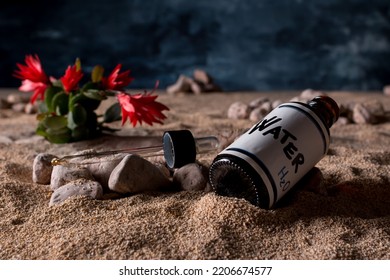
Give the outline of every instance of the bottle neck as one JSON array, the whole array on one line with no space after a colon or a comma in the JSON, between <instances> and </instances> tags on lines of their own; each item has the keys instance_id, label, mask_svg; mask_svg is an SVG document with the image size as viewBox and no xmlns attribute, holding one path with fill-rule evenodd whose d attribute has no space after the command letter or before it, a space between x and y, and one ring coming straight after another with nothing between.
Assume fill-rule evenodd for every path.
<instances>
[{"instance_id":1,"label":"bottle neck","mask_svg":"<svg viewBox=\"0 0 390 280\"><path fill-rule=\"evenodd\" d=\"M307 104L310 106L320 119L322 119L326 126L329 128L338 120L339 114L339 108L337 103L331 98L327 96L319 96L314 98Z\"/></svg>"}]
</instances>

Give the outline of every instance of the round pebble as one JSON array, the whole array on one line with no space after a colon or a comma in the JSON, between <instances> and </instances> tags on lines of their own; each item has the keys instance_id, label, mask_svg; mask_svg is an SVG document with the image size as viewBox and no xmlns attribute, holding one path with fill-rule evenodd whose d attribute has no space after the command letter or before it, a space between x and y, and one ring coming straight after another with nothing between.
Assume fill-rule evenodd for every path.
<instances>
[{"instance_id":1,"label":"round pebble","mask_svg":"<svg viewBox=\"0 0 390 280\"><path fill-rule=\"evenodd\" d=\"M68 198L74 196L86 196L94 199L98 199L102 198L103 194L103 188L98 182L90 180L83 179L79 179L68 183L56 189L52 194L49 204L51 206L62 203Z\"/></svg>"},{"instance_id":2,"label":"round pebble","mask_svg":"<svg viewBox=\"0 0 390 280\"><path fill-rule=\"evenodd\" d=\"M354 105L353 112L353 121L358 124L372 124L376 122L376 118L375 117L363 104L358 103Z\"/></svg>"},{"instance_id":3,"label":"round pebble","mask_svg":"<svg viewBox=\"0 0 390 280\"><path fill-rule=\"evenodd\" d=\"M250 109L248 105L240 101L237 101L230 105L229 109L228 107L227 117L231 119L246 119L249 117Z\"/></svg>"},{"instance_id":4,"label":"round pebble","mask_svg":"<svg viewBox=\"0 0 390 280\"><path fill-rule=\"evenodd\" d=\"M74 167L58 165L54 166L52 171L50 185L51 190L55 190L60 187L70 182L79 179L95 180L91 173L87 168L81 167Z\"/></svg>"},{"instance_id":5,"label":"round pebble","mask_svg":"<svg viewBox=\"0 0 390 280\"><path fill-rule=\"evenodd\" d=\"M51 176L53 168L52 163L51 165L51 160L57 156L54 156L54 155L46 153L39 153L35 158L33 162L33 172L32 176L33 182L40 184L50 184Z\"/></svg>"},{"instance_id":6,"label":"round pebble","mask_svg":"<svg viewBox=\"0 0 390 280\"><path fill-rule=\"evenodd\" d=\"M108 183L111 173L125 156L127 154L120 154L118 155L109 156L102 158L98 158L97 157L96 162L84 165L91 173L95 180L101 184L103 188L108 190Z\"/></svg>"},{"instance_id":7,"label":"round pebble","mask_svg":"<svg viewBox=\"0 0 390 280\"><path fill-rule=\"evenodd\" d=\"M173 177L173 181L174 185L178 186L180 189L190 191L198 191L203 190L206 188L208 181L208 169L204 166L197 163L192 163L184 166L180 168L175 171Z\"/></svg>"},{"instance_id":8,"label":"round pebble","mask_svg":"<svg viewBox=\"0 0 390 280\"><path fill-rule=\"evenodd\" d=\"M170 180L154 165L152 163L141 157L136 155L127 155L122 160L115 168L112 172L109 179L108 184L110 190L121 193L138 193L146 191L158 191L167 189L171 184Z\"/></svg>"},{"instance_id":9,"label":"round pebble","mask_svg":"<svg viewBox=\"0 0 390 280\"><path fill-rule=\"evenodd\" d=\"M249 103L249 107L252 109L256 108L262 105L263 103L268 102L269 102L269 99L266 97L260 97L258 98L253 100Z\"/></svg>"}]
</instances>

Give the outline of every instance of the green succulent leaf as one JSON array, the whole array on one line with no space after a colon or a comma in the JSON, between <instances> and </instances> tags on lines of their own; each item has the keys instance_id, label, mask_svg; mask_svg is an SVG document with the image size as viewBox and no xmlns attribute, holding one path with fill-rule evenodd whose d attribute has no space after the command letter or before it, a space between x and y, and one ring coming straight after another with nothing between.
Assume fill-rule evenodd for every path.
<instances>
[{"instance_id":1,"label":"green succulent leaf","mask_svg":"<svg viewBox=\"0 0 390 280\"><path fill-rule=\"evenodd\" d=\"M66 135L70 133L70 129L66 127L64 127L57 129L49 128L46 130L46 134L49 135L53 136L58 135L62 135L66 134Z\"/></svg>"},{"instance_id":2,"label":"green succulent leaf","mask_svg":"<svg viewBox=\"0 0 390 280\"><path fill-rule=\"evenodd\" d=\"M69 97L69 111L72 111L75 105L76 105L83 100L87 99L86 98L83 94L79 93L73 94L75 93L71 93Z\"/></svg>"},{"instance_id":3,"label":"green succulent leaf","mask_svg":"<svg viewBox=\"0 0 390 280\"><path fill-rule=\"evenodd\" d=\"M116 121L121 120L121 108L119 104L120 103L115 103L109 107L106 111L103 117L103 122L108 123L110 123Z\"/></svg>"},{"instance_id":4,"label":"green succulent leaf","mask_svg":"<svg viewBox=\"0 0 390 280\"><path fill-rule=\"evenodd\" d=\"M64 116L47 116L42 122L43 125L48 129L52 129L57 130L63 128L67 126L67 118Z\"/></svg>"},{"instance_id":5,"label":"green succulent leaf","mask_svg":"<svg viewBox=\"0 0 390 280\"><path fill-rule=\"evenodd\" d=\"M89 98L92 99L101 101L107 99L107 97L104 91L94 89L90 89L88 90L83 92L84 95Z\"/></svg>"},{"instance_id":6,"label":"green succulent leaf","mask_svg":"<svg viewBox=\"0 0 390 280\"><path fill-rule=\"evenodd\" d=\"M88 82L82 87L81 91L83 91L81 92L86 91L90 89L96 89L96 91L99 87L99 84L94 82Z\"/></svg>"},{"instance_id":7,"label":"green succulent leaf","mask_svg":"<svg viewBox=\"0 0 390 280\"><path fill-rule=\"evenodd\" d=\"M86 126L82 125L83 126L78 126L73 129L71 135L74 140L80 140L89 138L90 135L89 130Z\"/></svg>"},{"instance_id":8,"label":"green succulent leaf","mask_svg":"<svg viewBox=\"0 0 390 280\"><path fill-rule=\"evenodd\" d=\"M62 91L63 91L61 87L53 86L52 87L48 87L45 91L44 97L46 106L47 106L47 109L52 112L55 110L55 107L53 107L52 102L53 98Z\"/></svg>"},{"instance_id":9,"label":"green succulent leaf","mask_svg":"<svg viewBox=\"0 0 390 280\"><path fill-rule=\"evenodd\" d=\"M44 126L42 122L39 122L39 123L36 129L36 134L42 136L46 137L47 135L46 131L46 127Z\"/></svg>"},{"instance_id":10,"label":"green succulent leaf","mask_svg":"<svg viewBox=\"0 0 390 280\"><path fill-rule=\"evenodd\" d=\"M68 127L73 130L74 129L78 126L80 125L84 125L87 120L87 112L83 107L78 104L77 103L69 113L68 116Z\"/></svg>"},{"instance_id":11,"label":"green succulent leaf","mask_svg":"<svg viewBox=\"0 0 390 280\"><path fill-rule=\"evenodd\" d=\"M46 113L48 112L48 108L47 107L46 102L40 102L38 106L38 112L42 113Z\"/></svg>"},{"instance_id":12,"label":"green succulent leaf","mask_svg":"<svg viewBox=\"0 0 390 280\"><path fill-rule=\"evenodd\" d=\"M67 143L71 141L71 134L69 129L68 133L60 134L48 134L46 137L50 142L60 144Z\"/></svg>"},{"instance_id":13,"label":"green succulent leaf","mask_svg":"<svg viewBox=\"0 0 390 280\"><path fill-rule=\"evenodd\" d=\"M58 115L65 115L68 113L69 97L66 93L60 93L55 95L52 101L52 107Z\"/></svg>"}]
</instances>

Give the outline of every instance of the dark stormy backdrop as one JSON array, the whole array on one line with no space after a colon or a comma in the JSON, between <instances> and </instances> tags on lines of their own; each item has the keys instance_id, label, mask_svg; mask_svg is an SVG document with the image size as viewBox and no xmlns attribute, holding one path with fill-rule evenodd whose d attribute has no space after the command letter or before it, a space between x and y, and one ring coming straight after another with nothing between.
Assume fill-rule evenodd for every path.
<instances>
[{"instance_id":1,"label":"dark stormy backdrop","mask_svg":"<svg viewBox=\"0 0 390 280\"><path fill-rule=\"evenodd\" d=\"M80 58L86 71L96 64L100 64L109 69L121 62L125 68L131 68L136 79L131 86L135 88L150 88L158 78L161 88L173 83L181 73L190 75L195 68L201 68L210 73L225 90L273 90L313 88L320 89L380 90L386 84L390 84L390 0L198 0L194 1L186 0L58 0L44 1L2 0L0 4L0 87L18 86L20 82L11 76L17 62L22 62L26 54L36 53L40 56L45 70L50 75L60 77L68 64L72 64L76 56Z\"/></svg>"}]
</instances>

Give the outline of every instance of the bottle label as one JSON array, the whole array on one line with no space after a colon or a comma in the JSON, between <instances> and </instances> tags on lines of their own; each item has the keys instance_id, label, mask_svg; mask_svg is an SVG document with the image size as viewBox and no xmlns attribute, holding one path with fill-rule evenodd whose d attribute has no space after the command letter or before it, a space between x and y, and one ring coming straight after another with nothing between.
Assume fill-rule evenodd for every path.
<instances>
[{"instance_id":1,"label":"bottle label","mask_svg":"<svg viewBox=\"0 0 390 280\"><path fill-rule=\"evenodd\" d=\"M276 108L262 120L255 125L233 143L220 153L220 155L228 154L233 155L242 159L249 163L262 179L268 191L270 202L270 208L300 180L327 152L330 140L329 130L312 110L304 105L299 103L285 103Z\"/></svg>"}]
</instances>

